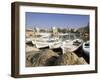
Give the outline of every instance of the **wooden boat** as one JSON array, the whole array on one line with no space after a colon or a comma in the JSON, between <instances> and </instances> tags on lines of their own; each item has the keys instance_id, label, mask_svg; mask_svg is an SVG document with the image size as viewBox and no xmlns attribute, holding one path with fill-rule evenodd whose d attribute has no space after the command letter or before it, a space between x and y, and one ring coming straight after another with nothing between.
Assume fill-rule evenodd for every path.
<instances>
[{"instance_id":1,"label":"wooden boat","mask_svg":"<svg viewBox=\"0 0 100 80\"><path fill-rule=\"evenodd\" d=\"M42 48L49 47L50 49L55 48L57 48L61 46L61 42L57 39L59 38L55 38L47 37L45 36L46 37L42 36L44 37L37 38L37 39L32 41L32 43L36 45L37 48Z\"/></svg>"},{"instance_id":2,"label":"wooden boat","mask_svg":"<svg viewBox=\"0 0 100 80\"><path fill-rule=\"evenodd\" d=\"M63 53L66 53L66 51L71 51L72 52L77 50L77 48L78 50L81 45L82 47L82 42L84 42L80 39L77 39L73 40L68 40L64 41L61 47L63 51Z\"/></svg>"},{"instance_id":3,"label":"wooden boat","mask_svg":"<svg viewBox=\"0 0 100 80\"><path fill-rule=\"evenodd\" d=\"M88 41L86 42L84 42L82 46L83 50L86 55L89 55L90 49L90 42Z\"/></svg>"}]
</instances>

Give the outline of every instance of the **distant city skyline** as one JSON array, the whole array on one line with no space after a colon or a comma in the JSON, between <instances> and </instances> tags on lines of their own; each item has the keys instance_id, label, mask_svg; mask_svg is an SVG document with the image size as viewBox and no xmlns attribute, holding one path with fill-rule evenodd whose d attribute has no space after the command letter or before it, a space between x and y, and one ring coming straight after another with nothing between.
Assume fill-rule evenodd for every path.
<instances>
[{"instance_id":1,"label":"distant city skyline","mask_svg":"<svg viewBox=\"0 0 100 80\"><path fill-rule=\"evenodd\" d=\"M47 13L40 13L26 12L25 16L26 18L26 28L32 28L30 29L37 27L38 28L42 28L43 30L43 28L47 29L52 27L61 28L78 28L82 27L87 26L87 25L89 22L89 15L83 15L69 14L61 14Z\"/></svg>"}]
</instances>

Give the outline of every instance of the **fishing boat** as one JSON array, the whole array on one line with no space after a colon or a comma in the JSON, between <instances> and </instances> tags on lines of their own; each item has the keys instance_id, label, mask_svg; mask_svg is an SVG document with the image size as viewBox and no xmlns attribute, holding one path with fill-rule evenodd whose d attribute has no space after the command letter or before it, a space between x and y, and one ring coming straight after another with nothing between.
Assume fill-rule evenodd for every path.
<instances>
[{"instance_id":1,"label":"fishing boat","mask_svg":"<svg viewBox=\"0 0 100 80\"><path fill-rule=\"evenodd\" d=\"M36 48L39 48L40 49L49 47L49 45L47 44L45 39L41 39L41 37L39 40L39 38L36 40L31 42L34 44L35 44Z\"/></svg>"},{"instance_id":2,"label":"fishing boat","mask_svg":"<svg viewBox=\"0 0 100 80\"><path fill-rule=\"evenodd\" d=\"M34 42L37 48L42 48L49 47L50 49L55 48L57 48L61 46L61 42L59 40L52 38L48 38L44 37L46 38L43 37L39 39Z\"/></svg>"},{"instance_id":3,"label":"fishing boat","mask_svg":"<svg viewBox=\"0 0 100 80\"><path fill-rule=\"evenodd\" d=\"M86 55L89 55L90 49L90 42L88 41L86 42L84 42L82 46L83 50Z\"/></svg>"},{"instance_id":4,"label":"fishing boat","mask_svg":"<svg viewBox=\"0 0 100 80\"><path fill-rule=\"evenodd\" d=\"M30 46L34 46L33 41L32 43L33 39L31 36L30 38L26 38L26 42L25 43Z\"/></svg>"},{"instance_id":5,"label":"fishing boat","mask_svg":"<svg viewBox=\"0 0 100 80\"><path fill-rule=\"evenodd\" d=\"M51 39L50 41L50 38L47 42L48 45L49 43L49 47L50 49L57 48L61 47L62 43L62 42L56 39Z\"/></svg>"},{"instance_id":6,"label":"fishing boat","mask_svg":"<svg viewBox=\"0 0 100 80\"><path fill-rule=\"evenodd\" d=\"M38 48L42 48L49 47L51 49L55 48L59 48L61 46L61 42L57 41L59 40L53 40L55 39L51 40L53 39L49 39L44 41L42 39L40 43L39 41L37 42L36 43L36 47Z\"/></svg>"},{"instance_id":7,"label":"fishing boat","mask_svg":"<svg viewBox=\"0 0 100 80\"><path fill-rule=\"evenodd\" d=\"M83 42L81 39L75 39L73 40L68 40L64 41L61 47L63 51L63 53L66 53L66 51L69 51L73 52L79 49L79 47L83 46L82 45L82 41Z\"/></svg>"},{"instance_id":8,"label":"fishing boat","mask_svg":"<svg viewBox=\"0 0 100 80\"><path fill-rule=\"evenodd\" d=\"M72 51L70 52L75 51L78 49L79 49L80 46L82 46L82 42L83 42L81 38L80 40L80 34L70 33L63 33L65 34L60 34L60 39L62 42L61 49L62 47L63 54L67 52L65 51Z\"/></svg>"}]
</instances>

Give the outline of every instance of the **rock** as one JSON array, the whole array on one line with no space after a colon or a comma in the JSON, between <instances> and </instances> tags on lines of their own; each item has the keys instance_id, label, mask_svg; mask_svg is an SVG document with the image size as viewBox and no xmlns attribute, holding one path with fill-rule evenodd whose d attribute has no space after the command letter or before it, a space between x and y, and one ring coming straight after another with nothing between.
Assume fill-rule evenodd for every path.
<instances>
[{"instance_id":1,"label":"rock","mask_svg":"<svg viewBox=\"0 0 100 80\"><path fill-rule=\"evenodd\" d=\"M78 64L88 64L83 57L80 57L78 60Z\"/></svg>"},{"instance_id":2,"label":"rock","mask_svg":"<svg viewBox=\"0 0 100 80\"><path fill-rule=\"evenodd\" d=\"M51 50L47 49L40 51L40 53L35 54L30 60L32 64L32 66L51 66L55 65L55 63L56 59L60 56L59 55Z\"/></svg>"},{"instance_id":3,"label":"rock","mask_svg":"<svg viewBox=\"0 0 100 80\"><path fill-rule=\"evenodd\" d=\"M56 63L58 65L73 65L82 64L86 64L86 62L83 58L79 58L75 53L71 52L66 52L66 53L59 57L59 58Z\"/></svg>"},{"instance_id":4,"label":"rock","mask_svg":"<svg viewBox=\"0 0 100 80\"><path fill-rule=\"evenodd\" d=\"M64 54L60 55L57 53L49 49L44 49L42 50L41 50L38 52L31 54L33 53L29 53L26 55L29 55L25 57L27 57L26 63L28 67L32 67L45 66L56 66L59 65L57 66L64 65L74 65L87 64L87 63L84 59L83 57L78 57L74 52L70 52L68 51Z\"/></svg>"}]
</instances>

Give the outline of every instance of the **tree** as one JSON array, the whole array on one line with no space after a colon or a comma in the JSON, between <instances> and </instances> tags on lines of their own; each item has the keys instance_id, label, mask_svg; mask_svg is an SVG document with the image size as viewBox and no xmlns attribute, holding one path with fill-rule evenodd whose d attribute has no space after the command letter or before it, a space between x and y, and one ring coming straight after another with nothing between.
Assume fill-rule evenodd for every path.
<instances>
[{"instance_id":1,"label":"tree","mask_svg":"<svg viewBox=\"0 0 100 80\"><path fill-rule=\"evenodd\" d=\"M74 33L74 29L71 29L70 32L73 33Z\"/></svg>"},{"instance_id":2,"label":"tree","mask_svg":"<svg viewBox=\"0 0 100 80\"><path fill-rule=\"evenodd\" d=\"M64 33L68 32L67 31L66 28L62 29L63 34Z\"/></svg>"}]
</instances>

